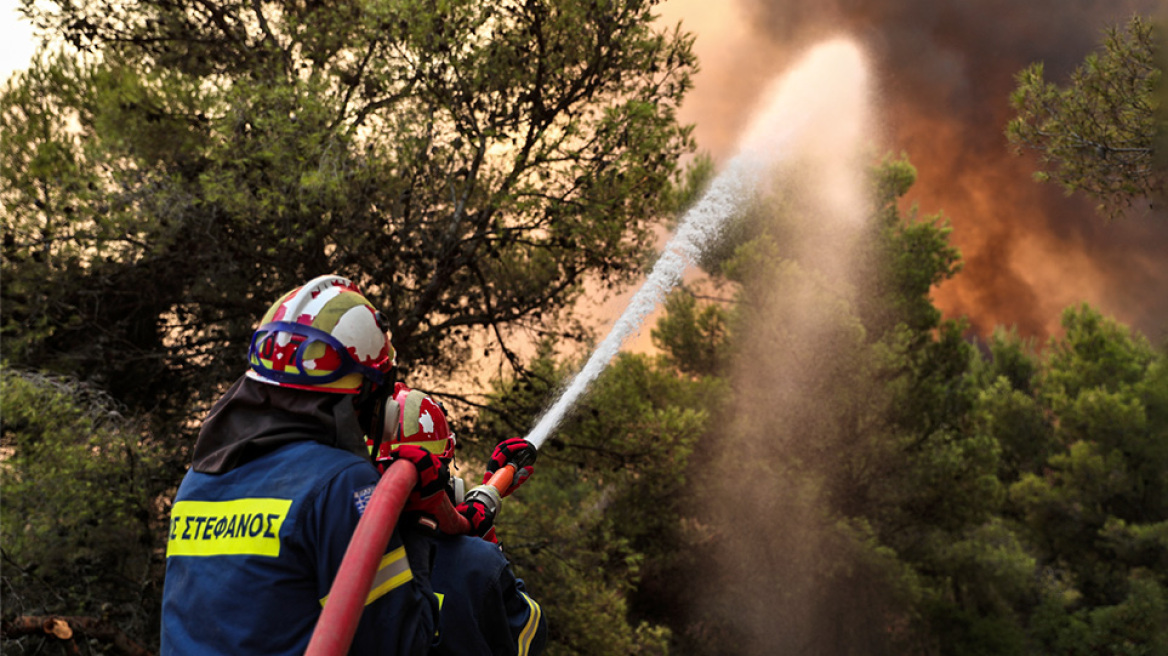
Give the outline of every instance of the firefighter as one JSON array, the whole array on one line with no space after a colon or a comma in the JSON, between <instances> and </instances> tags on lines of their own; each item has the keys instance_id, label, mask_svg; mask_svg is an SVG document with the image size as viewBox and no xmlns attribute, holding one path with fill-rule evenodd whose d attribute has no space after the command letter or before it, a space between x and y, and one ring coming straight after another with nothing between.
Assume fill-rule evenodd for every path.
<instances>
[{"instance_id":1,"label":"firefighter","mask_svg":"<svg viewBox=\"0 0 1168 656\"><path fill-rule=\"evenodd\" d=\"M248 350L249 370L226 391L204 420L193 453L193 462L176 495L171 513L162 609L161 650L163 654L303 654L350 539L380 476L365 448L365 435L382 432L384 403L393 388L389 375L396 361L385 321L352 281L338 276L321 276L283 296L265 314ZM352 642L351 654L423 655L430 651L437 630L438 604L428 582L433 541L412 526L398 526L391 537ZM417 492L425 497L444 488L444 462L422 448L406 445L392 455L412 461L419 473Z\"/></svg>"},{"instance_id":2,"label":"firefighter","mask_svg":"<svg viewBox=\"0 0 1168 656\"><path fill-rule=\"evenodd\" d=\"M436 554L430 579L440 604L440 631L438 644L431 653L442 656L513 655L539 655L546 644L547 624L539 604L528 595L523 581L516 577L495 536L492 514L475 501L463 502L460 479L451 477L445 493L461 514L469 519L473 536L435 534ZM384 443L372 445L379 461L389 460L396 451L411 445L419 446L436 455L447 468L453 460L456 441L441 406L424 393L398 385L390 408L398 417L396 430L387 431ZM521 459L523 451L533 462L535 447L521 438L511 438L496 447L483 478L484 484L498 468ZM421 521L433 526L433 519L425 509L429 504L416 494L407 507L404 522ZM532 474L532 465L518 468L510 486L500 493L508 496Z\"/></svg>"}]
</instances>

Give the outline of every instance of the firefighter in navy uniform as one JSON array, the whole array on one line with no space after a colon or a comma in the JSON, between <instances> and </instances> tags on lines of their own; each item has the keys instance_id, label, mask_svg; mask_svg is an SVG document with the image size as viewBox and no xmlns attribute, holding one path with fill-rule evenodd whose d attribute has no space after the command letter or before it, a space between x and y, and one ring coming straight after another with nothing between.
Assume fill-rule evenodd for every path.
<instances>
[{"instance_id":1,"label":"firefighter in navy uniform","mask_svg":"<svg viewBox=\"0 0 1168 656\"><path fill-rule=\"evenodd\" d=\"M192 467L181 484L172 509L162 607L161 654L303 654L350 539L380 476L365 447L365 435L382 431L381 412L392 387L389 377L395 358L383 319L349 279L324 275L285 295L267 311L248 351L250 368L216 403L203 424L194 450ZM412 527L398 526L380 564L352 643L351 654L423 655L431 651L437 630L438 606L428 580L433 541ZM419 472L418 493L425 496L446 487L444 463L420 447L403 447L392 455L412 461Z\"/></svg>"},{"instance_id":2,"label":"firefighter in navy uniform","mask_svg":"<svg viewBox=\"0 0 1168 656\"><path fill-rule=\"evenodd\" d=\"M459 512L470 520L473 535L435 535L436 551L431 582L440 604L440 639L432 654L444 656L492 656L509 655L536 656L543 651L547 638L547 622L538 603L528 596L523 581L516 576L496 540L492 516L474 501L464 502L458 491L460 481L452 476L446 491ZM441 407L424 393L398 385L391 407L398 416L397 431L387 431L385 441L376 447L379 460L387 460L398 450L411 445L419 446L436 455L447 467L454 457L455 439ZM534 457L534 446L519 437L502 443L496 448L483 479L484 484L495 470L510 462L515 462L524 450ZM509 488L500 492L506 497L533 473L529 465L518 470ZM425 516L425 511L407 504L407 519L413 511L415 520Z\"/></svg>"}]
</instances>

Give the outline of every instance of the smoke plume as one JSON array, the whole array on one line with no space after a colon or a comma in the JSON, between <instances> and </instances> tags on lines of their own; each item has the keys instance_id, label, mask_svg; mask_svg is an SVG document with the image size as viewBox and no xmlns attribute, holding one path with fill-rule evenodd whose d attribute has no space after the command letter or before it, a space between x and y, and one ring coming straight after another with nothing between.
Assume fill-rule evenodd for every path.
<instances>
[{"instance_id":1,"label":"smoke plume","mask_svg":"<svg viewBox=\"0 0 1168 656\"><path fill-rule=\"evenodd\" d=\"M1133 14L1152 15L1159 7L1154 0L835 0L810 3L796 0L738 0L733 4L673 0L662 7L663 18L696 32L702 70L683 119L696 122L699 145L720 157L728 154L766 79L789 66L792 58L811 44L833 35L847 34L859 40L874 61L887 150L907 153L920 175L907 200L927 215L942 213L953 227L952 241L964 254L965 271L936 291L935 300L948 317L967 316L976 332L985 335L998 325L1017 326L1021 334L1042 338L1057 332L1062 309L1084 301L1158 339L1168 326L1168 271L1164 255L1168 240L1168 218L1161 212L1108 223L1094 213L1090 199L1067 197L1054 185L1033 182L1034 158L1013 154L1003 131L1012 114L1008 99L1017 73L1032 62L1043 61L1048 79L1063 84L1087 54L1098 47L1106 27L1124 25Z\"/></svg>"}]
</instances>

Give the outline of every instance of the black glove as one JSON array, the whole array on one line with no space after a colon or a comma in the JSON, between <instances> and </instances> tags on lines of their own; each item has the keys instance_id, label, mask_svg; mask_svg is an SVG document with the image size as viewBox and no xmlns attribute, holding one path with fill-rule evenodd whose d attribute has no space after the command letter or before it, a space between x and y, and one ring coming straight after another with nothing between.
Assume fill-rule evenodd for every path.
<instances>
[{"instance_id":1,"label":"black glove","mask_svg":"<svg viewBox=\"0 0 1168 656\"><path fill-rule=\"evenodd\" d=\"M468 520L470 527L470 533L476 536L483 537L492 531L494 518L494 514L484 502L475 499L471 499L456 506L456 511Z\"/></svg>"}]
</instances>

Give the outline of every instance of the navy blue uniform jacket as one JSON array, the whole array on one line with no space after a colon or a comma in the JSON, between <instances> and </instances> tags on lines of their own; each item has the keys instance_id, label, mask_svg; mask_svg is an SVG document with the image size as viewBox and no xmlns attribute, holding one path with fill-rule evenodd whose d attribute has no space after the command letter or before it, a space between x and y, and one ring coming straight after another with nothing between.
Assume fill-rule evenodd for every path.
<instances>
[{"instance_id":1,"label":"navy blue uniform jacket","mask_svg":"<svg viewBox=\"0 0 1168 656\"><path fill-rule=\"evenodd\" d=\"M351 452L312 441L294 441L219 475L190 471L183 480L172 511L163 599L161 654L303 654L351 536L379 477L371 463ZM429 539L396 530L380 567L353 642L352 654L422 655L428 653L436 632L437 599L430 592L427 578L432 545Z\"/></svg>"},{"instance_id":2,"label":"navy blue uniform jacket","mask_svg":"<svg viewBox=\"0 0 1168 656\"><path fill-rule=\"evenodd\" d=\"M443 656L499 656L503 655L536 656L543 651L547 637L547 625L539 605L527 595L522 581L515 576L506 558L498 546L480 538L467 536L440 536L436 541L436 553L431 580L435 592L440 600L440 640L434 653Z\"/></svg>"}]
</instances>

